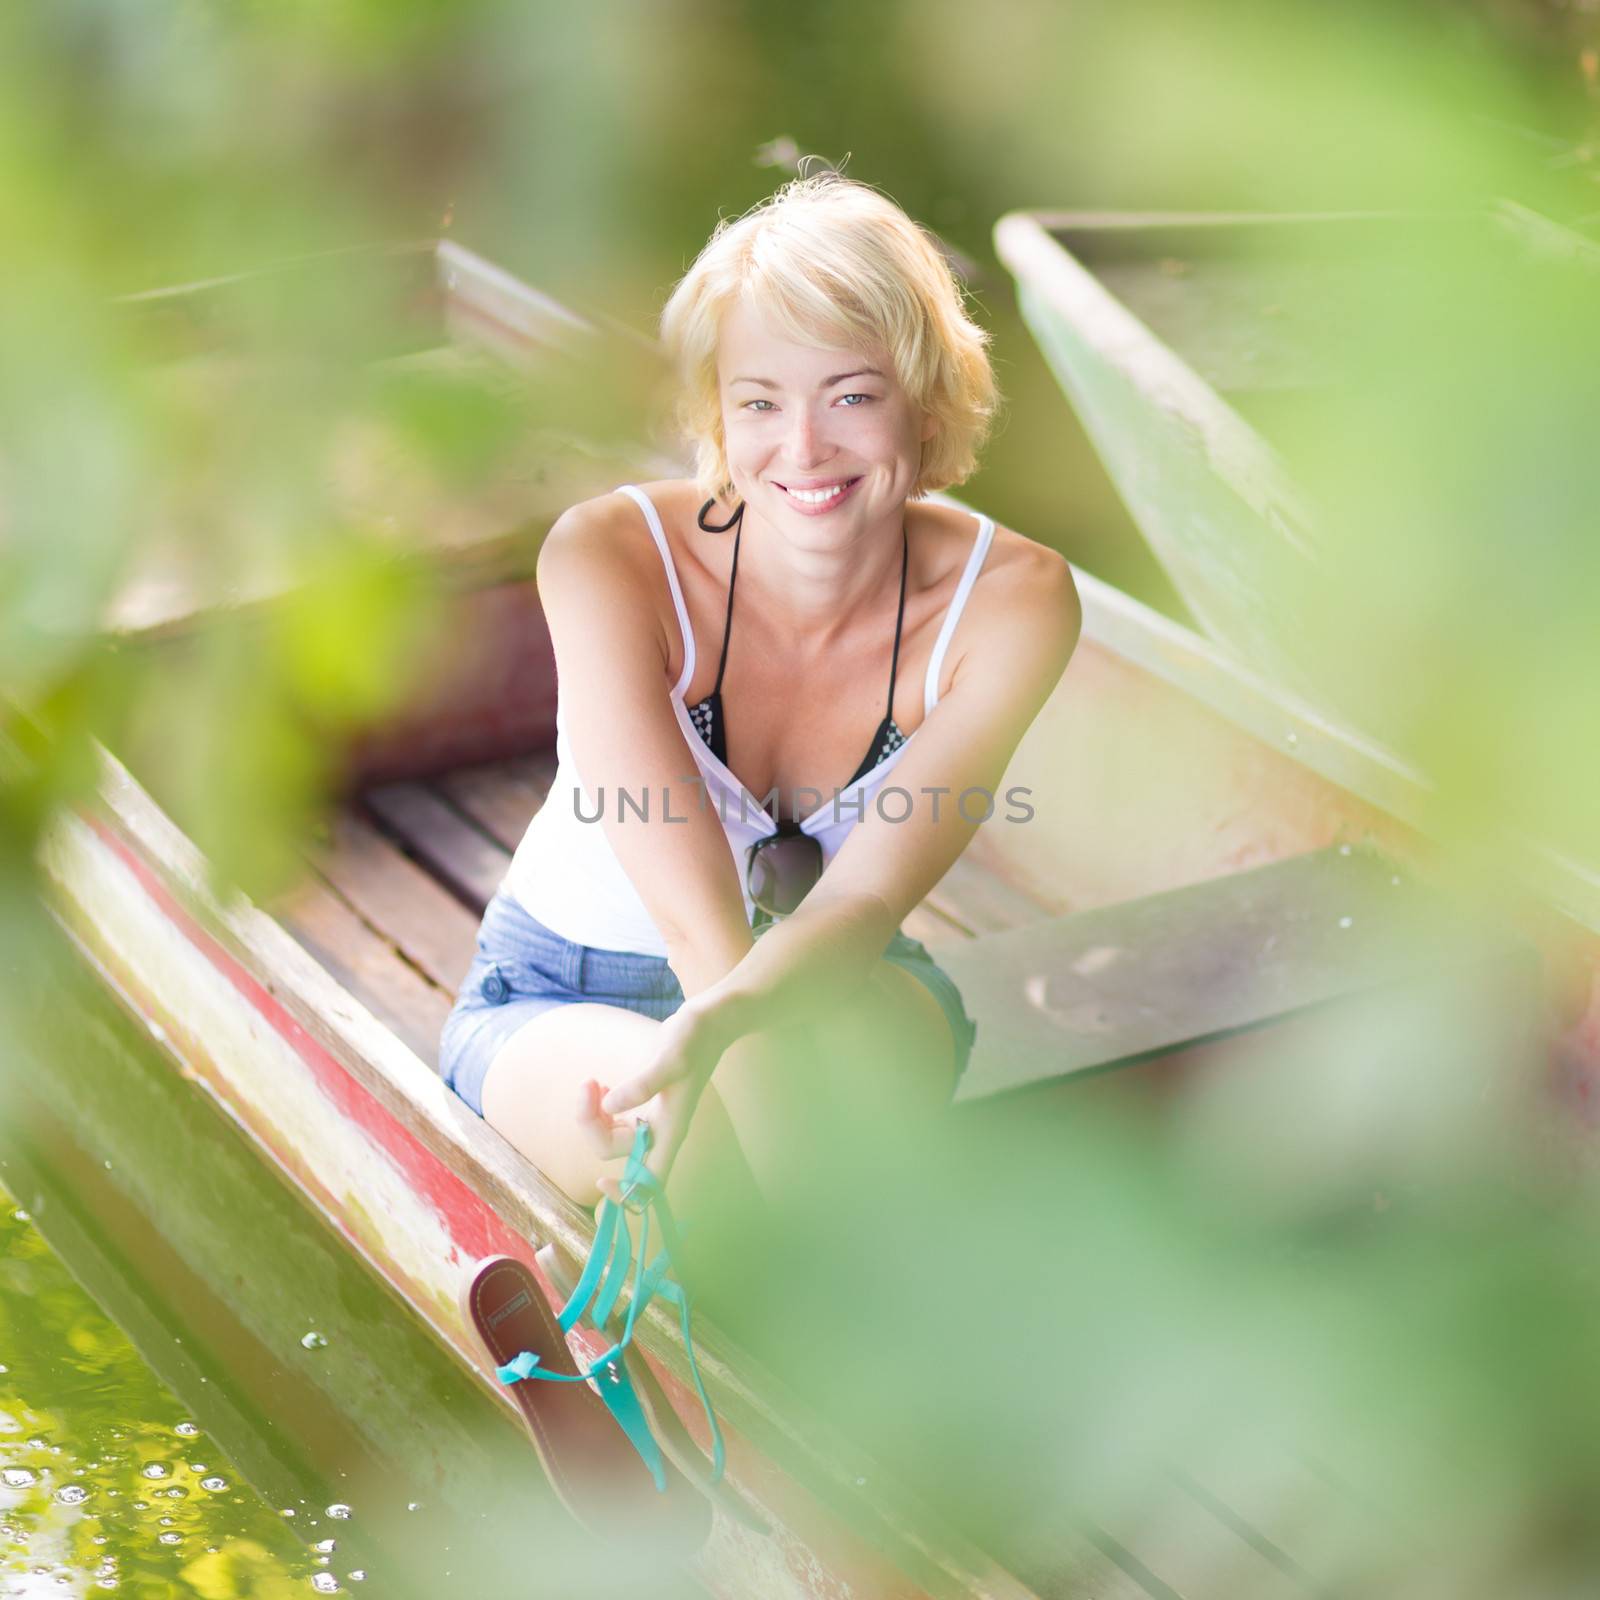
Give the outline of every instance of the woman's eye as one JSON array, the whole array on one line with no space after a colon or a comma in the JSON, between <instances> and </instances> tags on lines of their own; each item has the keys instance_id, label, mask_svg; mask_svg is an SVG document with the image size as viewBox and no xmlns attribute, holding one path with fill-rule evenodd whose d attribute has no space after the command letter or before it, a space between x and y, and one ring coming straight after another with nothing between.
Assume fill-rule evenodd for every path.
<instances>
[{"instance_id":1,"label":"woman's eye","mask_svg":"<svg viewBox=\"0 0 1600 1600\"><path fill-rule=\"evenodd\" d=\"M873 397L865 394L857 393L852 393L841 397L841 403L852 400L863 401L870 401Z\"/></svg>"},{"instance_id":2,"label":"woman's eye","mask_svg":"<svg viewBox=\"0 0 1600 1600\"><path fill-rule=\"evenodd\" d=\"M751 409L757 407L765 407L772 408L772 403L763 399L758 398L745 403L744 409Z\"/></svg>"}]
</instances>

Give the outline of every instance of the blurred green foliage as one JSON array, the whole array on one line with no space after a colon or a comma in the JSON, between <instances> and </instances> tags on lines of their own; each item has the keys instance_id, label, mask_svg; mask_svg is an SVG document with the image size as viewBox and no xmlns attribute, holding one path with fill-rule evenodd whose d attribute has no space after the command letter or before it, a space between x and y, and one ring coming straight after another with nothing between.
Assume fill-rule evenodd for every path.
<instances>
[{"instance_id":1,"label":"blurred green foliage","mask_svg":"<svg viewBox=\"0 0 1600 1600\"><path fill-rule=\"evenodd\" d=\"M451 234L560 298L644 329L719 215L751 205L787 174L752 157L784 134L883 187L972 258L1011 410L972 495L1004 520L1156 602L1174 606L1017 321L987 238L995 216L1017 207L1465 210L1508 196L1581 231L1600 219L1600 114L1592 11L1579 4L1151 4L837 0L799 10L715 0L573 6L481 0L220 5L209 0L53 0L0 11L0 1000L38 981L31 852L51 814L93 792L93 740L140 752L177 817L225 879L262 894L284 883L348 734L420 693L439 622L437 584L394 551L548 428L593 437L615 392L502 396L419 365L412 278L345 270L364 249ZM870 1197L840 1177L841 1212L792 1219L755 1331L801 1384L981 1537L1046 1556L1078 1516L1111 1528L1158 1527L1161 1461L1275 1474L1274 1460L1324 1457L1329 1571L1355 1592L1462 1597L1592 1593L1595 1551L1594 1199L1481 1085L1498 1036L1463 1003L1455 1027L1376 1053L1367 1035L1227 1081L1181 1122L1091 1100L1067 1114L1000 1116L968 1145L889 1156ZM1510 821L1587 851L1595 837L1594 301L1592 282L1565 272L1534 279L1466 254L1426 299L1374 308L1359 349L1369 382L1308 404L1280 438L1336 533L1307 645L1357 713L1400 727L1452 796L1439 825L1470 848ZM100 625L119 593L175 575L193 593L231 602L287 587L287 604L236 607L160 649L107 641ZM291 262L182 309L157 291ZM250 1592L218 1567L200 1592ZM833 1331L818 1328L816 1285L828 1284Z\"/></svg>"}]
</instances>

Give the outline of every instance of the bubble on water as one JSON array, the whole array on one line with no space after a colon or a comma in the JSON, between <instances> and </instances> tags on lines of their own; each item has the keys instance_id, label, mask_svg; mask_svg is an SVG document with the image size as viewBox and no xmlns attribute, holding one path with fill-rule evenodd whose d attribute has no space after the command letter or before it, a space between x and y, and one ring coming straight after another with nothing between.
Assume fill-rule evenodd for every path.
<instances>
[{"instance_id":1,"label":"bubble on water","mask_svg":"<svg viewBox=\"0 0 1600 1600\"><path fill-rule=\"evenodd\" d=\"M415 1512L420 1508L419 1503L414 1501L408 1503L406 1508L408 1512Z\"/></svg>"},{"instance_id":2,"label":"bubble on water","mask_svg":"<svg viewBox=\"0 0 1600 1600\"><path fill-rule=\"evenodd\" d=\"M100 1534L93 1536L91 1542L96 1545L103 1545L109 1542L109 1535Z\"/></svg>"},{"instance_id":3,"label":"bubble on water","mask_svg":"<svg viewBox=\"0 0 1600 1600\"><path fill-rule=\"evenodd\" d=\"M166 1526L173 1526L175 1519L170 1516L164 1516L158 1519L159 1525Z\"/></svg>"},{"instance_id":4,"label":"bubble on water","mask_svg":"<svg viewBox=\"0 0 1600 1600\"><path fill-rule=\"evenodd\" d=\"M219 1492L225 1490L228 1486L227 1481L219 1476L212 1476L201 1480L200 1488L213 1492Z\"/></svg>"},{"instance_id":5,"label":"bubble on water","mask_svg":"<svg viewBox=\"0 0 1600 1600\"><path fill-rule=\"evenodd\" d=\"M167 1497L176 1500L182 1500L188 1497L189 1492L186 1488L179 1486L175 1486L166 1491Z\"/></svg>"},{"instance_id":6,"label":"bubble on water","mask_svg":"<svg viewBox=\"0 0 1600 1600\"><path fill-rule=\"evenodd\" d=\"M4 1374L9 1372L9 1367L1 1362L0 1364L0 1374Z\"/></svg>"},{"instance_id":7,"label":"bubble on water","mask_svg":"<svg viewBox=\"0 0 1600 1600\"><path fill-rule=\"evenodd\" d=\"M186 1420L176 1423L173 1431L180 1436L190 1437L198 1435L201 1430L193 1421Z\"/></svg>"},{"instance_id":8,"label":"bubble on water","mask_svg":"<svg viewBox=\"0 0 1600 1600\"><path fill-rule=\"evenodd\" d=\"M83 1486L79 1484L68 1484L59 1489L56 1495L56 1499L63 1504L80 1504L88 1497L89 1491Z\"/></svg>"},{"instance_id":9,"label":"bubble on water","mask_svg":"<svg viewBox=\"0 0 1600 1600\"><path fill-rule=\"evenodd\" d=\"M330 1561L330 1557L323 1555L314 1556L314 1563L321 1567L327 1567Z\"/></svg>"},{"instance_id":10,"label":"bubble on water","mask_svg":"<svg viewBox=\"0 0 1600 1600\"><path fill-rule=\"evenodd\" d=\"M31 1450L40 1451L44 1450L47 1445L47 1441L41 1437L36 1436L26 1441L25 1447Z\"/></svg>"},{"instance_id":11,"label":"bubble on water","mask_svg":"<svg viewBox=\"0 0 1600 1600\"><path fill-rule=\"evenodd\" d=\"M314 1543L313 1549L321 1553L333 1553L337 1547L336 1540L332 1538L327 1538Z\"/></svg>"},{"instance_id":12,"label":"bubble on water","mask_svg":"<svg viewBox=\"0 0 1600 1600\"><path fill-rule=\"evenodd\" d=\"M97 1586L103 1589L110 1590L119 1587L119 1580L113 1577L106 1577L98 1580Z\"/></svg>"},{"instance_id":13,"label":"bubble on water","mask_svg":"<svg viewBox=\"0 0 1600 1600\"><path fill-rule=\"evenodd\" d=\"M1342 916L1338 922L1338 926L1342 929L1348 929L1353 926L1353 917L1349 916Z\"/></svg>"},{"instance_id":14,"label":"bubble on water","mask_svg":"<svg viewBox=\"0 0 1600 1600\"><path fill-rule=\"evenodd\" d=\"M131 1503L132 1509L139 1510L148 1509L148 1503L141 1500L136 1500Z\"/></svg>"},{"instance_id":15,"label":"bubble on water","mask_svg":"<svg viewBox=\"0 0 1600 1600\"><path fill-rule=\"evenodd\" d=\"M331 1573L319 1572L312 1575L311 1584L316 1591L324 1593L336 1593L340 1591L337 1580Z\"/></svg>"},{"instance_id":16,"label":"bubble on water","mask_svg":"<svg viewBox=\"0 0 1600 1600\"><path fill-rule=\"evenodd\" d=\"M1352 847L1347 843L1338 846L1338 854L1343 857L1349 857L1352 853Z\"/></svg>"},{"instance_id":17,"label":"bubble on water","mask_svg":"<svg viewBox=\"0 0 1600 1600\"><path fill-rule=\"evenodd\" d=\"M196 1473L205 1473L208 1469L207 1464L199 1462L191 1462L189 1465L190 1470Z\"/></svg>"},{"instance_id":18,"label":"bubble on water","mask_svg":"<svg viewBox=\"0 0 1600 1600\"><path fill-rule=\"evenodd\" d=\"M326 1508L326 1513L329 1517L341 1520L348 1519L352 1514L352 1509L349 1505L341 1503L334 1503Z\"/></svg>"},{"instance_id":19,"label":"bubble on water","mask_svg":"<svg viewBox=\"0 0 1600 1600\"><path fill-rule=\"evenodd\" d=\"M31 1220L30 1213L22 1208L16 1208L11 1213L12 1219L19 1222L27 1222Z\"/></svg>"},{"instance_id":20,"label":"bubble on water","mask_svg":"<svg viewBox=\"0 0 1600 1600\"><path fill-rule=\"evenodd\" d=\"M326 1347L328 1343L327 1337L314 1330L306 1333L302 1338L300 1342L303 1348L310 1349L317 1349Z\"/></svg>"},{"instance_id":21,"label":"bubble on water","mask_svg":"<svg viewBox=\"0 0 1600 1600\"><path fill-rule=\"evenodd\" d=\"M141 1475L148 1479L161 1479L170 1476L170 1467L164 1462L155 1461L146 1464L140 1469Z\"/></svg>"},{"instance_id":22,"label":"bubble on water","mask_svg":"<svg viewBox=\"0 0 1600 1600\"><path fill-rule=\"evenodd\" d=\"M181 1542L183 1535L175 1531L169 1531L158 1534L158 1540L164 1544L171 1545L175 1545Z\"/></svg>"},{"instance_id":23,"label":"bubble on water","mask_svg":"<svg viewBox=\"0 0 1600 1600\"><path fill-rule=\"evenodd\" d=\"M280 1511L280 1515L286 1518L293 1518L296 1514L295 1508L284 1508Z\"/></svg>"},{"instance_id":24,"label":"bubble on water","mask_svg":"<svg viewBox=\"0 0 1600 1600\"><path fill-rule=\"evenodd\" d=\"M359 1582L366 1580L366 1572L361 1569L356 1569L347 1574L348 1581Z\"/></svg>"},{"instance_id":25,"label":"bubble on water","mask_svg":"<svg viewBox=\"0 0 1600 1600\"><path fill-rule=\"evenodd\" d=\"M38 1481L37 1476L32 1470L20 1467L8 1467L0 1470L0 1484L12 1488L25 1488L35 1485Z\"/></svg>"}]
</instances>

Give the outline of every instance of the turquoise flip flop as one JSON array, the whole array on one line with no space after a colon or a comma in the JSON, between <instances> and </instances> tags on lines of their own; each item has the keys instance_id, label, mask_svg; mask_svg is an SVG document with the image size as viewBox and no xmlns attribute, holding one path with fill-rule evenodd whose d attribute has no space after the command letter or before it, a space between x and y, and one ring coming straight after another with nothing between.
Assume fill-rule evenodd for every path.
<instances>
[{"instance_id":1,"label":"turquoise flip flop","mask_svg":"<svg viewBox=\"0 0 1600 1600\"><path fill-rule=\"evenodd\" d=\"M593 1379L600 1396L649 1470L659 1492L668 1489L665 1461L623 1357L631 1346L637 1318L657 1295L677 1307L691 1375L708 1423L713 1448L709 1475L691 1474L703 1489L714 1488L722 1481L726 1452L721 1430L698 1367L692 1339L689 1296L683 1286L670 1276L681 1253L680 1233L662 1187L643 1162L651 1141L649 1125L640 1119L619 1188L620 1204L605 1196L599 1204L594 1242L580 1277L557 1319L564 1334L583 1319L604 1335L632 1270L632 1290L622 1330L612 1345L579 1376ZM538 1354L526 1350L496 1369L505 1384L538 1379L572 1381L541 1366ZM646 1266L652 1217L661 1235L661 1249ZM637 1254L624 1216L625 1210L640 1217Z\"/></svg>"}]
</instances>

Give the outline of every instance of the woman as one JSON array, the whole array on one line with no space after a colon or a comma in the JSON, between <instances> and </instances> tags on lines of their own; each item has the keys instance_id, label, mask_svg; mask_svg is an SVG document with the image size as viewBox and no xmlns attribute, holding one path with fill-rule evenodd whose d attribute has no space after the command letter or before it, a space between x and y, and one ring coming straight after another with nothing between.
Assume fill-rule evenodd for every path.
<instances>
[{"instance_id":1,"label":"woman","mask_svg":"<svg viewBox=\"0 0 1600 1600\"><path fill-rule=\"evenodd\" d=\"M796 1200L821 1183L847 1182L949 1099L975 1032L952 982L899 926L964 850L985 812L967 790L995 796L1011 754L1066 666L1081 620L1069 566L1059 555L986 519L924 499L969 475L996 401L985 344L937 247L897 206L871 188L831 173L794 182L738 221L724 221L671 296L661 330L682 379L682 420L696 447L696 477L627 487L570 508L547 534L536 572L559 668L558 773L482 923L477 954L443 1034L442 1071L456 1092L580 1204L611 1194L642 1115L653 1139L647 1164L680 1209Z\"/></svg>"}]
</instances>

